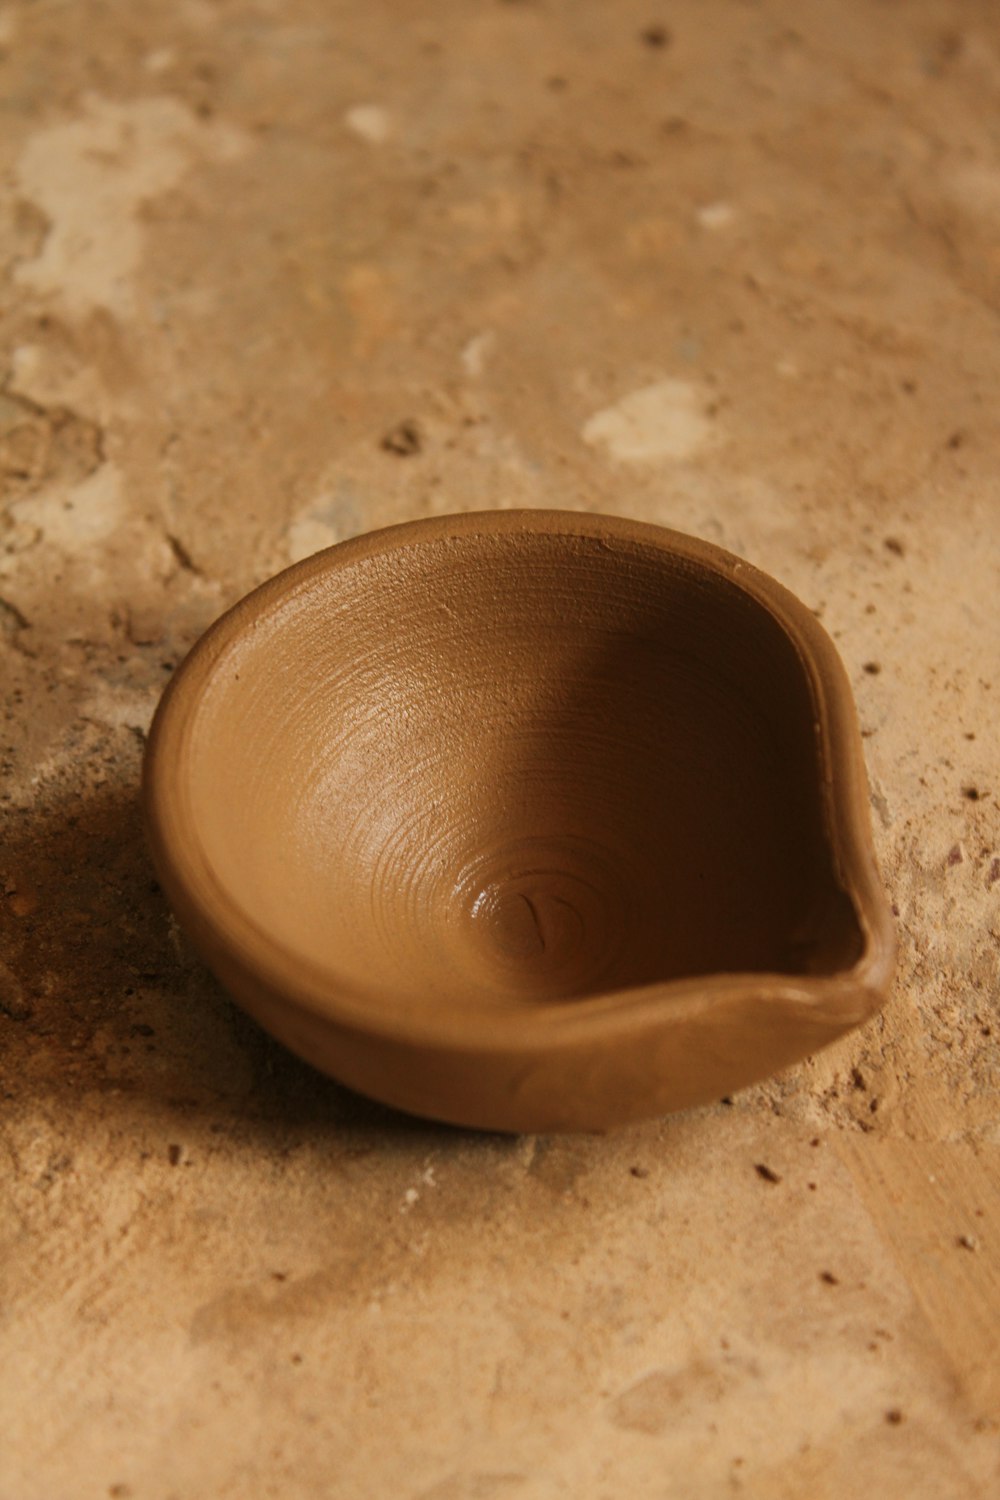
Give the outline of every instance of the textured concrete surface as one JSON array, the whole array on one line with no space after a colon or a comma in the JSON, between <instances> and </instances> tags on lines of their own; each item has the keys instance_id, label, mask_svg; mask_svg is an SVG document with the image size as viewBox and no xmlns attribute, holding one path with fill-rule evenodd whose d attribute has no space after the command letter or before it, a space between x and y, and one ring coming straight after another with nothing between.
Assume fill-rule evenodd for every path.
<instances>
[{"instance_id":1,"label":"textured concrete surface","mask_svg":"<svg viewBox=\"0 0 1000 1500\"><path fill-rule=\"evenodd\" d=\"M5 1500L154 1500L262 1496L421 1500L678 1500L982 1496L1000 1492L1000 1068L997 1064L1000 914L1000 12L992 1L619 1L176 0L166 5L25 0L0 7L0 516L2 1249L0 1496ZM899 915L902 950L897 994L877 1024L774 1082L695 1114L600 1138L487 1139L412 1122L354 1098L288 1058L238 1014L183 944L152 879L135 807L143 736L160 690L187 646L222 607L289 560L372 525L445 510L511 505L585 507L674 524L740 551L798 591L837 638L859 697L880 855Z\"/></svg>"}]
</instances>

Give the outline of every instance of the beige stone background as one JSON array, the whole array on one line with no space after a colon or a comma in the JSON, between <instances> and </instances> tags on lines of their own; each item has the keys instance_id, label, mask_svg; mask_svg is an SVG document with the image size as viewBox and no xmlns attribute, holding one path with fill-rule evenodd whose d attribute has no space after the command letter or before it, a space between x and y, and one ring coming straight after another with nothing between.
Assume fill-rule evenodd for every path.
<instances>
[{"instance_id":1,"label":"beige stone background","mask_svg":"<svg viewBox=\"0 0 1000 1500\"><path fill-rule=\"evenodd\" d=\"M1000 978L1000 9L993 0L424 0L9 0L0 7L0 515L2 1248L0 1495L5 1500L194 1500L209 1497L441 1500L839 1500L866 1494L936 1500L1000 1494ZM498 506L576 507L637 516L695 532L750 557L813 605L838 642L856 689L870 767L875 835L902 936L898 989L883 1016L845 1044L730 1102L606 1137L489 1138L411 1121L354 1097L289 1058L236 1012L173 928L144 851L135 795L145 732L162 686L188 646L223 607L287 562L370 526L441 511Z\"/></svg>"}]
</instances>

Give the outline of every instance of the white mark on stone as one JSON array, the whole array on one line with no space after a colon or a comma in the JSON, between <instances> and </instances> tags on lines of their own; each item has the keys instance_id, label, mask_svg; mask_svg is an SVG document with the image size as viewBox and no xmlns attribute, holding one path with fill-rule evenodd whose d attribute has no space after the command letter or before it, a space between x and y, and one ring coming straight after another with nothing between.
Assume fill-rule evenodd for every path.
<instances>
[{"instance_id":1,"label":"white mark on stone","mask_svg":"<svg viewBox=\"0 0 1000 1500\"><path fill-rule=\"evenodd\" d=\"M735 210L731 204L721 201L717 201L696 208L695 216L700 226L706 230L715 231L728 227L733 221L735 217Z\"/></svg>"},{"instance_id":2,"label":"white mark on stone","mask_svg":"<svg viewBox=\"0 0 1000 1500\"><path fill-rule=\"evenodd\" d=\"M69 487L53 486L13 504L8 508L16 521L36 527L42 532L45 542L70 553L105 540L113 534L126 517L121 473L113 463L105 462L79 483Z\"/></svg>"},{"instance_id":3,"label":"white mark on stone","mask_svg":"<svg viewBox=\"0 0 1000 1500\"><path fill-rule=\"evenodd\" d=\"M127 315L135 310L134 276L142 258L141 205L175 185L198 160L229 161L247 149L248 137L230 125L201 122L193 112L173 98L149 98L120 103L89 96L80 117L35 133L27 142L16 168L19 190L45 212L51 226L38 256L17 266L14 279L34 292L56 296L79 314L103 307Z\"/></svg>"},{"instance_id":4,"label":"white mark on stone","mask_svg":"<svg viewBox=\"0 0 1000 1500\"><path fill-rule=\"evenodd\" d=\"M582 429L583 440L591 446L602 447L615 459L640 464L666 459L679 460L689 458L709 444L715 434L712 423L706 412L704 394L691 382L675 379L666 379L628 393L617 402L591 416Z\"/></svg>"},{"instance_id":5,"label":"white mark on stone","mask_svg":"<svg viewBox=\"0 0 1000 1500\"><path fill-rule=\"evenodd\" d=\"M104 728L127 728L147 732L158 700L158 694L152 689L145 692L113 687L103 683L96 685L80 708L80 717Z\"/></svg>"},{"instance_id":6,"label":"white mark on stone","mask_svg":"<svg viewBox=\"0 0 1000 1500\"><path fill-rule=\"evenodd\" d=\"M145 67L148 72L155 75L161 74L173 67L177 59L176 49L169 47L162 47L150 51L144 56L143 61Z\"/></svg>"},{"instance_id":7,"label":"white mark on stone","mask_svg":"<svg viewBox=\"0 0 1000 1500\"><path fill-rule=\"evenodd\" d=\"M893 822L893 814L884 790L874 774L869 774L869 780L870 786L869 797L871 805L876 811L884 827L889 828Z\"/></svg>"},{"instance_id":8,"label":"white mark on stone","mask_svg":"<svg viewBox=\"0 0 1000 1500\"><path fill-rule=\"evenodd\" d=\"M468 340L461 351L461 361L464 372L470 377L477 378L483 375L488 358L497 342L494 330L488 330L475 335Z\"/></svg>"},{"instance_id":9,"label":"white mark on stone","mask_svg":"<svg viewBox=\"0 0 1000 1500\"><path fill-rule=\"evenodd\" d=\"M420 1195L418 1189L414 1187L409 1187L404 1194L403 1201L400 1210L401 1213L406 1213L412 1209L419 1199Z\"/></svg>"},{"instance_id":10,"label":"white mark on stone","mask_svg":"<svg viewBox=\"0 0 1000 1500\"><path fill-rule=\"evenodd\" d=\"M334 544L340 539L335 529L322 521L306 517L293 523L288 532L288 552L290 563L298 562Z\"/></svg>"},{"instance_id":11,"label":"white mark on stone","mask_svg":"<svg viewBox=\"0 0 1000 1500\"><path fill-rule=\"evenodd\" d=\"M381 106L374 104L362 104L350 108L345 112L344 119L346 125L353 133L370 144L379 145L387 141L393 132L392 119L388 111Z\"/></svg>"},{"instance_id":12,"label":"white mark on stone","mask_svg":"<svg viewBox=\"0 0 1000 1500\"><path fill-rule=\"evenodd\" d=\"M325 490L289 525L287 537L287 550L290 563L298 562L357 533L360 527L357 508L349 493L341 495Z\"/></svg>"},{"instance_id":13,"label":"white mark on stone","mask_svg":"<svg viewBox=\"0 0 1000 1500\"><path fill-rule=\"evenodd\" d=\"M16 346L13 352L8 390L43 407L64 407L101 425L110 414L110 407L104 386L96 369L54 347L28 343Z\"/></svg>"}]
</instances>

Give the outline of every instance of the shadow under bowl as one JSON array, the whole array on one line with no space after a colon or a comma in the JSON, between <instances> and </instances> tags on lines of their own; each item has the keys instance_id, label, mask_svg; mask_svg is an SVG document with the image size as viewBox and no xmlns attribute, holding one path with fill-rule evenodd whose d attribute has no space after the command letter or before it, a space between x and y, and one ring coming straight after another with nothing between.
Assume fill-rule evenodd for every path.
<instances>
[{"instance_id":1,"label":"shadow under bowl","mask_svg":"<svg viewBox=\"0 0 1000 1500\"><path fill-rule=\"evenodd\" d=\"M156 714L144 768L146 812L155 860L174 909L213 971L253 1016L310 1063L387 1104L459 1124L510 1130L597 1128L707 1101L771 1073L863 1022L885 999L893 970L894 936L871 850L866 780L850 690L833 645L807 609L776 583L717 547L648 525L573 512L462 514L390 528L326 550L270 580L215 623L177 672Z\"/></svg>"}]
</instances>

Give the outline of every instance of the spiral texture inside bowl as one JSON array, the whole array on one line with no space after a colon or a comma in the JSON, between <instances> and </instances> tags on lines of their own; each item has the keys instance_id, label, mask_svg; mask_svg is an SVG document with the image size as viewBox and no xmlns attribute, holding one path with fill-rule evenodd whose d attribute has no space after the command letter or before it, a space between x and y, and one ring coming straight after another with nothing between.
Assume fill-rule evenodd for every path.
<instances>
[{"instance_id":1,"label":"spiral texture inside bowl","mask_svg":"<svg viewBox=\"0 0 1000 1500\"><path fill-rule=\"evenodd\" d=\"M757 971L822 973L847 963L858 943L857 926L830 870L810 687L789 637L768 611L730 578L652 545L593 537L510 533L444 537L384 550L311 575L264 607L253 626L228 642L198 705L187 752L190 812L215 882L277 942L360 993L377 990L407 1010L441 1003L511 1005L588 996L698 974Z\"/></svg>"}]
</instances>

